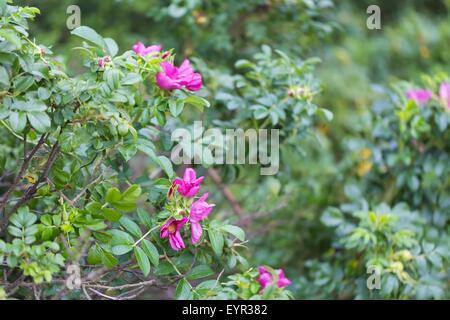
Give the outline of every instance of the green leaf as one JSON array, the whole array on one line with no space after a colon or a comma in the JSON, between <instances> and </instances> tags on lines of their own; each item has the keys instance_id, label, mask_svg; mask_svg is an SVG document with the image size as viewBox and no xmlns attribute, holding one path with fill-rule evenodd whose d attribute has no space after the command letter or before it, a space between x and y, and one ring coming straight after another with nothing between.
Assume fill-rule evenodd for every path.
<instances>
[{"instance_id":1,"label":"green leaf","mask_svg":"<svg viewBox=\"0 0 450 320\"><path fill-rule=\"evenodd\" d=\"M102 250L101 253L101 260L103 265L109 269L113 268L114 267L118 264L118 259L115 257L109 252Z\"/></svg>"},{"instance_id":2,"label":"green leaf","mask_svg":"<svg viewBox=\"0 0 450 320\"><path fill-rule=\"evenodd\" d=\"M13 83L16 95L22 92L25 92L28 88L32 86L34 82L34 77L32 76L27 75L25 76L21 76L14 80Z\"/></svg>"},{"instance_id":3,"label":"green leaf","mask_svg":"<svg viewBox=\"0 0 450 320\"><path fill-rule=\"evenodd\" d=\"M116 56L119 50L117 43L112 39L110 38L104 38L104 42L106 43L106 47L109 54L112 57Z\"/></svg>"},{"instance_id":4,"label":"green leaf","mask_svg":"<svg viewBox=\"0 0 450 320\"><path fill-rule=\"evenodd\" d=\"M290 60L290 58L282 51L277 49L273 50L281 57L286 61L289 62Z\"/></svg>"},{"instance_id":5,"label":"green leaf","mask_svg":"<svg viewBox=\"0 0 450 320\"><path fill-rule=\"evenodd\" d=\"M141 195L142 191L140 186L135 184L135 185L130 186L127 190L126 189L122 195L122 200L129 201L136 201L137 198Z\"/></svg>"},{"instance_id":6,"label":"green leaf","mask_svg":"<svg viewBox=\"0 0 450 320\"><path fill-rule=\"evenodd\" d=\"M121 195L120 191L116 188L112 188L108 190L105 198L106 202L111 203L117 202L121 200Z\"/></svg>"},{"instance_id":7,"label":"green leaf","mask_svg":"<svg viewBox=\"0 0 450 320\"><path fill-rule=\"evenodd\" d=\"M333 227L337 226L343 222L344 217L342 213L339 209L331 207L325 211L320 220L325 225L329 227Z\"/></svg>"},{"instance_id":8,"label":"green leaf","mask_svg":"<svg viewBox=\"0 0 450 320\"><path fill-rule=\"evenodd\" d=\"M45 225L50 226L52 225L52 219L50 214L45 214L40 217L40 219L41 223Z\"/></svg>"},{"instance_id":9,"label":"green leaf","mask_svg":"<svg viewBox=\"0 0 450 320\"><path fill-rule=\"evenodd\" d=\"M19 238L22 237L23 234L21 229L18 228L13 226L8 226L8 232L12 235Z\"/></svg>"},{"instance_id":10,"label":"green leaf","mask_svg":"<svg viewBox=\"0 0 450 320\"><path fill-rule=\"evenodd\" d=\"M25 128L26 124L26 114L22 112L11 112L9 116L9 122L12 129L16 132L20 132Z\"/></svg>"},{"instance_id":11,"label":"green leaf","mask_svg":"<svg viewBox=\"0 0 450 320\"><path fill-rule=\"evenodd\" d=\"M6 69L2 66L0 66L0 84L2 84L4 86L9 86L9 82L10 80L9 75Z\"/></svg>"},{"instance_id":12,"label":"green leaf","mask_svg":"<svg viewBox=\"0 0 450 320\"><path fill-rule=\"evenodd\" d=\"M135 247L134 250L134 251L139 267L144 275L144 276L148 276L149 273L151 268L149 260L147 256L143 250L139 247Z\"/></svg>"},{"instance_id":13,"label":"green leaf","mask_svg":"<svg viewBox=\"0 0 450 320\"><path fill-rule=\"evenodd\" d=\"M145 239L142 242L142 248L154 266L158 266L159 264L159 253L156 247L149 241Z\"/></svg>"},{"instance_id":14,"label":"green leaf","mask_svg":"<svg viewBox=\"0 0 450 320\"><path fill-rule=\"evenodd\" d=\"M235 67L239 69L246 68L253 68L255 66L254 63L250 62L251 61L244 59L242 59L235 62Z\"/></svg>"},{"instance_id":15,"label":"green leaf","mask_svg":"<svg viewBox=\"0 0 450 320\"><path fill-rule=\"evenodd\" d=\"M328 110L323 108L319 108L318 110L319 114L320 115L324 117L327 121L332 121L333 117L333 113L332 112Z\"/></svg>"},{"instance_id":16,"label":"green leaf","mask_svg":"<svg viewBox=\"0 0 450 320\"><path fill-rule=\"evenodd\" d=\"M165 276L175 272L174 268L173 267L169 262L165 261L164 261L160 263L158 268L156 269L155 274L157 274L159 276Z\"/></svg>"},{"instance_id":17,"label":"green leaf","mask_svg":"<svg viewBox=\"0 0 450 320\"><path fill-rule=\"evenodd\" d=\"M36 131L41 132L45 132L49 129L51 125L51 121L48 115L44 112L29 112L28 114L27 112L27 117L31 125Z\"/></svg>"},{"instance_id":18,"label":"green leaf","mask_svg":"<svg viewBox=\"0 0 450 320\"><path fill-rule=\"evenodd\" d=\"M140 223L144 225L145 227L149 229L152 228L152 221L151 221L149 213L143 209L139 208L138 207L137 213Z\"/></svg>"},{"instance_id":19,"label":"green leaf","mask_svg":"<svg viewBox=\"0 0 450 320\"><path fill-rule=\"evenodd\" d=\"M175 297L179 300L184 300L188 299L191 293L191 290L188 282L184 278L180 280L176 288L175 295Z\"/></svg>"},{"instance_id":20,"label":"green leaf","mask_svg":"<svg viewBox=\"0 0 450 320\"><path fill-rule=\"evenodd\" d=\"M38 226L36 225L31 225L31 226L25 229L25 231L24 231L26 236L31 236L35 235L38 231Z\"/></svg>"},{"instance_id":21,"label":"green leaf","mask_svg":"<svg viewBox=\"0 0 450 320\"><path fill-rule=\"evenodd\" d=\"M0 13L4 14L2 13L4 13L6 8L7 8L7 0L0 0Z\"/></svg>"},{"instance_id":22,"label":"green leaf","mask_svg":"<svg viewBox=\"0 0 450 320\"><path fill-rule=\"evenodd\" d=\"M409 175L407 182L410 189L414 191L418 190L418 189L420 185L420 180L415 175L411 175L410 177Z\"/></svg>"},{"instance_id":23,"label":"green leaf","mask_svg":"<svg viewBox=\"0 0 450 320\"><path fill-rule=\"evenodd\" d=\"M241 241L244 241L245 239L245 234L244 230L239 227L232 225L224 225L226 226L222 226L220 229L235 236L235 237Z\"/></svg>"},{"instance_id":24,"label":"green leaf","mask_svg":"<svg viewBox=\"0 0 450 320\"><path fill-rule=\"evenodd\" d=\"M81 26L71 31L71 34L78 36L100 47L101 48L105 48L108 46L107 45L105 41L96 31L89 27L85 26Z\"/></svg>"},{"instance_id":25,"label":"green leaf","mask_svg":"<svg viewBox=\"0 0 450 320\"><path fill-rule=\"evenodd\" d=\"M214 274L214 271L207 265L200 265L195 267L194 267L187 277L189 280L193 280L210 276Z\"/></svg>"},{"instance_id":26,"label":"green leaf","mask_svg":"<svg viewBox=\"0 0 450 320\"><path fill-rule=\"evenodd\" d=\"M118 201L111 204L118 210L120 210L126 212L130 212L136 209L136 203L132 202L124 201Z\"/></svg>"},{"instance_id":27,"label":"green leaf","mask_svg":"<svg viewBox=\"0 0 450 320\"><path fill-rule=\"evenodd\" d=\"M128 161L136 154L137 150L137 149L136 145L132 144L126 144L128 145L123 145L119 147L119 151L126 161ZM126 130L127 130L128 133L128 127ZM119 127L120 129L120 126Z\"/></svg>"},{"instance_id":28,"label":"green leaf","mask_svg":"<svg viewBox=\"0 0 450 320\"><path fill-rule=\"evenodd\" d=\"M190 104L197 108L201 111L203 111L204 106L205 107L209 108L210 106L210 102L205 99L201 97L192 95L185 98L184 101L185 104Z\"/></svg>"},{"instance_id":29,"label":"green leaf","mask_svg":"<svg viewBox=\"0 0 450 320\"><path fill-rule=\"evenodd\" d=\"M123 245L123 244L127 245L132 245L134 244L134 240L132 236L131 236L127 233L123 231L115 229L111 230L108 232L112 235L111 244L112 246L119 245Z\"/></svg>"},{"instance_id":30,"label":"green leaf","mask_svg":"<svg viewBox=\"0 0 450 320\"><path fill-rule=\"evenodd\" d=\"M171 178L174 176L174 172L171 161L166 157L164 156L160 156L156 159L158 159L160 167L162 168L169 178Z\"/></svg>"},{"instance_id":31,"label":"green leaf","mask_svg":"<svg viewBox=\"0 0 450 320\"><path fill-rule=\"evenodd\" d=\"M212 280L207 280L202 282L196 286L197 291L202 289L204 290L208 290L208 291L213 289L218 286L218 283L216 279Z\"/></svg>"},{"instance_id":32,"label":"green leaf","mask_svg":"<svg viewBox=\"0 0 450 320\"><path fill-rule=\"evenodd\" d=\"M103 79L107 82L108 85L111 89L112 90L118 89L120 85L120 79L121 75L119 70L115 69L109 69L105 71L103 75Z\"/></svg>"},{"instance_id":33,"label":"green leaf","mask_svg":"<svg viewBox=\"0 0 450 320\"><path fill-rule=\"evenodd\" d=\"M167 7L167 11L170 17L177 19L180 18L185 15L188 10L188 7L186 6L181 6L176 3L172 3Z\"/></svg>"},{"instance_id":34,"label":"green leaf","mask_svg":"<svg viewBox=\"0 0 450 320\"><path fill-rule=\"evenodd\" d=\"M264 290L262 298L264 300L269 300L271 296L271 295L275 290L275 286L272 284L264 288Z\"/></svg>"},{"instance_id":35,"label":"green leaf","mask_svg":"<svg viewBox=\"0 0 450 320\"><path fill-rule=\"evenodd\" d=\"M47 100L51 95L51 92L47 88L41 87L39 88L38 89L38 95L39 99L43 100ZM45 110L40 110L42 111L46 110L44 109Z\"/></svg>"},{"instance_id":36,"label":"green leaf","mask_svg":"<svg viewBox=\"0 0 450 320\"><path fill-rule=\"evenodd\" d=\"M437 268L442 268L443 264L442 257L435 251L433 252L431 252L427 257L430 262Z\"/></svg>"},{"instance_id":37,"label":"green leaf","mask_svg":"<svg viewBox=\"0 0 450 320\"><path fill-rule=\"evenodd\" d=\"M157 156L154 149L147 145L139 144L138 146L138 150L139 150L147 155L152 159L154 160L157 159ZM159 163L158 164L159 166Z\"/></svg>"},{"instance_id":38,"label":"green leaf","mask_svg":"<svg viewBox=\"0 0 450 320\"><path fill-rule=\"evenodd\" d=\"M156 109L154 111L155 118L156 116L157 121L160 126L164 126L166 122L165 113L160 111Z\"/></svg>"},{"instance_id":39,"label":"green leaf","mask_svg":"<svg viewBox=\"0 0 450 320\"><path fill-rule=\"evenodd\" d=\"M108 220L112 222L114 222L119 221L122 216L122 214L118 211L114 209L108 208L103 208L101 211L103 216Z\"/></svg>"},{"instance_id":40,"label":"green leaf","mask_svg":"<svg viewBox=\"0 0 450 320\"><path fill-rule=\"evenodd\" d=\"M128 73L122 80L122 84L125 85L132 85L138 83L142 81L142 78L140 74L134 73Z\"/></svg>"},{"instance_id":41,"label":"green leaf","mask_svg":"<svg viewBox=\"0 0 450 320\"><path fill-rule=\"evenodd\" d=\"M101 263L102 263L102 249L96 244L90 248L88 252L87 261L89 264L93 265L97 265Z\"/></svg>"},{"instance_id":42,"label":"green leaf","mask_svg":"<svg viewBox=\"0 0 450 320\"><path fill-rule=\"evenodd\" d=\"M10 29L0 29L0 37L4 39L14 45L16 49L20 49L22 46L21 40L18 34L14 31Z\"/></svg>"},{"instance_id":43,"label":"green leaf","mask_svg":"<svg viewBox=\"0 0 450 320\"><path fill-rule=\"evenodd\" d=\"M222 254L224 243L224 239L222 233L215 229L210 229L208 232L209 237L212 248L214 252L217 256L221 256Z\"/></svg>"},{"instance_id":44,"label":"green leaf","mask_svg":"<svg viewBox=\"0 0 450 320\"><path fill-rule=\"evenodd\" d=\"M184 108L184 101L182 100L169 100L169 109L173 117L176 117L181 114Z\"/></svg>"},{"instance_id":45,"label":"green leaf","mask_svg":"<svg viewBox=\"0 0 450 320\"><path fill-rule=\"evenodd\" d=\"M122 103L127 103L128 101L128 100L127 96L124 95L117 92L115 92L113 96L109 99L111 102Z\"/></svg>"},{"instance_id":46,"label":"green leaf","mask_svg":"<svg viewBox=\"0 0 450 320\"><path fill-rule=\"evenodd\" d=\"M269 114L269 109L266 108L266 107L258 105L259 106L255 106L251 109L253 109L253 114L254 118L258 120L261 119L266 118Z\"/></svg>"},{"instance_id":47,"label":"green leaf","mask_svg":"<svg viewBox=\"0 0 450 320\"><path fill-rule=\"evenodd\" d=\"M122 217L119 221L120 224L130 233L134 236L138 238L142 237L142 232L138 225L133 221L130 219L126 217Z\"/></svg>"},{"instance_id":48,"label":"green leaf","mask_svg":"<svg viewBox=\"0 0 450 320\"><path fill-rule=\"evenodd\" d=\"M117 245L112 247L112 253L115 255L123 255L133 250L133 246L131 245Z\"/></svg>"},{"instance_id":49,"label":"green leaf","mask_svg":"<svg viewBox=\"0 0 450 320\"><path fill-rule=\"evenodd\" d=\"M46 241L47 241L53 238L53 234L54 230L52 227L44 226L42 227L41 240ZM89 257L88 258L89 260Z\"/></svg>"},{"instance_id":50,"label":"green leaf","mask_svg":"<svg viewBox=\"0 0 450 320\"><path fill-rule=\"evenodd\" d=\"M12 108L16 109L17 110L28 112L42 112L46 111L47 107L47 106L44 102L36 100L30 100L28 101L16 101L12 104Z\"/></svg>"},{"instance_id":51,"label":"green leaf","mask_svg":"<svg viewBox=\"0 0 450 320\"><path fill-rule=\"evenodd\" d=\"M4 105L0 105L0 120L6 119L9 115L10 114L10 110L7 109Z\"/></svg>"}]
</instances>

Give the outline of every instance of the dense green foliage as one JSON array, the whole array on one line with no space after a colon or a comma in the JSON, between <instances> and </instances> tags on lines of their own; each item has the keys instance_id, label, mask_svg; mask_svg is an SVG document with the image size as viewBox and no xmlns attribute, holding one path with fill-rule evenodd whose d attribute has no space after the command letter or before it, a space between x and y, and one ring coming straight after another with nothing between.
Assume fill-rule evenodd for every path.
<instances>
[{"instance_id":1,"label":"dense green foliage","mask_svg":"<svg viewBox=\"0 0 450 320\"><path fill-rule=\"evenodd\" d=\"M40 9L15 7L0 0L0 195L9 201L1 205L0 250L0 298L82 298L280 299L293 298L347 299L364 298L403 299L449 299L450 133L450 108L439 92L441 84L450 81L450 1L377 1L382 10L382 30L366 29L367 7L371 1L287 0L215 1L198 0L142 1L14 1L14 5L32 5ZM199 244L188 243L188 228L183 229L187 249L175 252L159 232L169 218L181 219L193 202L179 195L171 197L169 190L174 177L183 175L186 165L173 166L169 158L173 146L170 135L177 127L192 130L193 121L202 119L206 128L280 129L280 170L273 176L260 175L261 165L193 165L198 176L205 176L202 189L216 205L207 220L201 221L204 231ZM162 61L180 63L188 57L203 79L203 89L195 93L188 90L163 91L154 80ZM287 289L262 285L256 266L267 265L275 281L279 281L276 269L282 268L292 283ZM82 27L68 31L66 8L74 3L80 6ZM82 287L73 291L64 286L71 264L80 265ZM131 49L136 42L162 45L164 54L136 55ZM419 88L429 89L434 96L424 104L407 98L406 91ZM381 276L381 289L368 289L369 268L376 267Z\"/></svg>"}]
</instances>

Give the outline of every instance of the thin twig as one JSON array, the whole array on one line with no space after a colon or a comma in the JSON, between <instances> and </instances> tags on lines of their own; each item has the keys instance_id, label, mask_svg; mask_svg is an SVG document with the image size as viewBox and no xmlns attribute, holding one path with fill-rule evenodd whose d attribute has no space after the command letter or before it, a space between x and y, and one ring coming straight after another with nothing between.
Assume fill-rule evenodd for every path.
<instances>
[{"instance_id":1,"label":"thin twig","mask_svg":"<svg viewBox=\"0 0 450 320\"><path fill-rule=\"evenodd\" d=\"M44 143L48 135L49 134L43 134L37 144L31 151L29 155L24 158L24 161L16 177L10 187L6 192L0 202L0 212L4 209L9 198L11 194L22 179L24 174L29 166L30 162L36 153ZM6 218L6 216L3 217Z\"/></svg>"},{"instance_id":2,"label":"thin twig","mask_svg":"<svg viewBox=\"0 0 450 320\"><path fill-rule=\"evenodd\" d=\"M91 296L89 294L86 289L85 285L82 285L82 288L83 292L88 300L92 300Z\"/></svg>"},{"instance_id":3,"label":"thin twig","mask_svg":"<svg viewBox=\"0 0 450 320\"><path fill-rule=\"evenodd\" d=\"M110 290L118 290L133 289L137 287L141 287L145 286L154 285L156 281L157 280L152 279L152 280L145 281L137 283L128 284L117 286L109 286L97 284L83 284L88 288L92 288Z\"/></svg>"},{"instance_id":4,"label":"thin twig","mask_svg":"<svg viewBox=\"0 0 450 320\"><path fill-rule=\"evenodd\" d=\"M91 291L98 295L111 300L120 300L120 298L113 297L102 293L92 288L87 288Z\"/></svg>"},{"instance_id":5,"label":"thin twig","mask_svg":"<svg viewBox=\"0 0 450 320\"><path fill-rule=\"evenodd\" d=\"M156 226L152 228L139 239L133 244L133 247L136 247L141 241L147 237L150 233L160 227L159 226L158 224L157 226Z\"/></svg>"},{"instance_id":6,"label":"thin twig","mask_svg":"<svg viewBox=\"0 0 450 320\"><path fill-rule=\"evenodd\" d=\"M81 190L80 192L71 202L72 205L76 204L79 200L86 192L90 187L99 181L102 177L101 175L100 175Z\"/></svg>"},{"instance_id":7,"label":"thin twig","mask_svg":"<svg viewBox=\"0 0 450 320\"><path fill-rule=\"evenodd\" d=\"M48 174L56 159L59 151L59 145L57 141L52 148L52 149L46 163L45 163L43 171L41 175L37 181L30 187L27 190L20 200L16 203L12 209L7 217L13 213L19 208L23 205L27 203L33 196L37 190L37 186L47 178Z\"/></svg>"}]
</instances>

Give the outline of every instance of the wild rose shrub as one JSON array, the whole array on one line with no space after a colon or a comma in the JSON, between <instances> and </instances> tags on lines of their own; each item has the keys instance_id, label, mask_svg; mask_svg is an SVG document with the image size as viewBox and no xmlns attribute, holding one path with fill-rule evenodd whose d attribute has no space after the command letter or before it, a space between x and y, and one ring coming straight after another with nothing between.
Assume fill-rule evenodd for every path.
<instances>
[{"instance_id":1,"label":"wild rose shrub","mask_svg":"<svg viewBox=\"0 0 450 320\"><path fill-rule=\"evenodd\" d=\"M167 48L174 48L179 55L188 56L194 55L211 58L210 62L216 66L231 66L236 60L254 53L261 45L269 43L275 47L292 55L300 55L305 56L306 52L314 52L314 45L321 45L335 27L333 2L329 0L306 1L288 0L275 1L259 0L242 1L238 0L207 0L185 1L174 0L164 1L141 1L115 2L102 6L89 0L78 0L76 4L80 6L82 18L86 25L95 26L96 31L102 29L102 34L108 34L119 43L129 46L140 41L148 46L152 43L165 43ZM66 56L75 56L69 50L76 45L75 40L66 37L67 30L62 15L73 2L69 0L50 0L36 4L44 14L34 26L37 34L45 34L54 42L60 42L60 50L67 49ZM49 31L47 25L50 21L57 27ZM17 2L26 5L27 1L19 0ZM112 17L104 20L98 17ZM152 28L149 32L149 22ZM121 25L112 22L116 21Z\"/></svg>"},{"instance_id":2,"label":"wild rose shrub","mask_svg":"<svg viewBox=\"0 0 450 320\"><path fill-rule=\"evenodd\" d=\"M365 161L370 164L362 175L363 183L359 185L349 180L346 189L347 203L337 208L329 208L320 219L327 226L333 228L332 249L319 260L311 260L306 264L308 272L301 279L301 288L316 288L314 295L318 297L338 296L364 298L392 298L443 299L449 296L446 280L449 264L448 243L449 239L447 222L450 211L450 173L447 165L450 154L449 134L450 116L446 75L425 80L426 89L418 89L411 84L403 83L396 86L393 91L386 91L385 97L374 104L372 136L360 144L366 148ZM379 268L382 280L380 290L368 291L366 284L367 276L363 275L369 266ZM304 292L304 296L310 296L312 292Z\"/></svg>"},{"instance_id":3,"label":"wild rose shrub","mask_svg":"<svg viewBox=\"0 0 450 320\"><path fill-rule=\"evenodd\" d=\"M103 204L108 189L117 188L121 195L133 183L142 189L135 208L126 214L108 204L102 210L100 220L108 226L89 237L80 260L84 289L94 299L100 299L99 293L122 298L147 297L177 297L221 299L276 298L448 298L448 134L446 102L449 59L449 3L436 1L381 1L383 30L373 31L364 27L365 10L371 1L270 1L264 0L240 1L115 1L101 5L89 0L79 0L83 23L116 40L124 54L130 54L132 66L119 67L121 87L110 91L120 100L135 98L135 104L114 102L120 106L118 119L101 119L105 111L112 112L111 102L91 89L54 89L55 80L44 86L66 99L91 95L93 119L85 107L76 127L69 123L58 142L69 150L60 154L49 172L51 182L40 182L35 195L9 224L21 230L21 221L36 215L39 233L18 262L39 261L52 275L52 282L35 286L40 297L57 298L64 281L73 275L62 236L56 238L65 267L57 265L61 259L50 254L52 243L44 244L39 234L70 233L71 248L91 201ZM177 128L191 128L194 121L202 118L205 128L280 128L280 169L275 176L260 176L260 166L236 165L216 166L179 166L170 177L165 173L171 148L170 133ZM72 0L48 0L35 3L45 13L33 22L30 35L54 50L58 57L52 58L50 49L39 44L44 59L59 66L54 72L65 71L70 83L82 80L99 82L108 69L118 69L118 56L106 51L95 34L88 50L72 50L80 45L80 38L68 34L64 13ZM8 113L0 125L0 199L14 180L23 160L23 132L12 130ZM159 262L150 254L150 273L144 278L133 249L123 254L113 254L110 233L112 229L130 234L133 244L143 237L158 250ZM55 137L54 133L34 158L12 197L12 206L39 177ZM195 197L185 197L177 191L172 199L168 195L177 175L181 181L188 167L204 178ZM206 203L215 205L205 219L198 221L203 235L194 246L189 212L194 201L208 192ZM185 220L179 231L185 248L173 251L169 237L161 238L161 229L170 219ZM31 276L23 276L26 287L16 287L0 282L0 297L33 297ZM200 73L203 87L198 91L186 90L187 79L176 74L186 58L191 62L188 74ZM8 63L1 61L0 80L0 115L3 110L4 86L10 87L13 79ZM85 279L93 271L102 272L103 266L89 264L87 256L94 262L116 258L120 263L96 280ZM116 211L138 224L142 235L130 233L120 222L110 222L103 215L117 216ZM369 266L381 270L381 289L368 290ZM26 119L27 151L34 146L37 121ZM21 278L24 269L7 267L6 255L0 271L8 273L8 282ZM161 89L155 79L160 72L166 81L183 89ZM280 267L292 283L286 288L276 287ZM60 293L65 298L86 298L83 288ZM115 253L130 250L130 239L113 243ZM127 122L139 133L135 147L129 132L121 139ZM71 200L83 192L73 207L57 195L46 193L47 188L53 193L60 191ZM139 74L125 90L121 81L128 72ZM16 238L0 226L1 237L7 246ZM87 184L94 177L91 164L108 178ZM393 78L411 81L386 90ZM42 86L34 69L27 74L36 76L31 92ZM22 62L14 64L22 69L31 60L21 53ZM3 44L10 44L0 36L1 60L5 58ZM136 247L151 252L143 238ZM123 285L134 285L125 291L111 288ZM169 78L160 64L168 61ZM259 272L260 265L270 272L271 277ZM55 113L47 111L54 129ZM181 278L162 251L185 277ZM37 276L35 263L27 272ZM82 56L89 70L79 67ZM436 73L432 78L418 76L423 73ZM103 146L92 150L96 142L99 138ZM66 116L72 107L57 113ZM82 167L80 175L71 165Z\"/></svg>"},{"instance_id":4,"label":"wild rose shrub","mask_svg":"<svg viewBox=\"0 0 450 320\"><path fill-rule=\"evenodd\" d=\"M80 27L71 32L84 40L78 51L84 58L86 71L75 77L68 76L63 65L51 56L51 50L35 43L28 35L28 21L40 12L36 9L3 4L0 8L2 18L0 27L1 49L1 100L0 119L3 132L1 162L2 181L8 181L0 202L2 216L0 250L3 283L2 296L24 298L37 294L45 298L69 298L105 296L104 290L117 290L117 298L134 298L149 286L176 286L175 298L207 299L209 290L220 294L220 277L225 270L229 273L239 263L249 268L242 254L246 237L243 230L215 217L213 204L206 202L209 193L198 194L203 177L196 178L195 169L187 168L182 179L177 177L169 159L163 155L162 138L165 123L172 117L179 117L184 108L209 108L209 102L193 93L202 87L201 75L195 73L187 60L178 69L173 66L174 52L162 52L159 46L146 46L141 43L120 55L117 44L111 38L104 38L89 27ZM145 172L132 181L128 161L140 151L149 157L154 178L149 179ZM74 270L79 267L78 289L72 290L65 286L67 276ZM249 279L257 289L242 299L264 292L255 276ZM265 297L287 297L282 289L266 291ZM200 279L212 276L221 270L217 278L203 283ZM32 283L39 285L39 294L32 290Z\"/></svg>"}]
</instances>

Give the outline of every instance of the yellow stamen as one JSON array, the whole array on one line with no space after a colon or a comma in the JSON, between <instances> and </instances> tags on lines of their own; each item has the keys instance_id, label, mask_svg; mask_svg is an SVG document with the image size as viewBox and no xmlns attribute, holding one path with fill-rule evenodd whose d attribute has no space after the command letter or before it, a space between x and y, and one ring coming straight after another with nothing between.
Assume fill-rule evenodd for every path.
<instances>
[{"instance_id":1,"label":"yellow stamen","mask_svg":"<svg viewBox=\"0 0 450 320\"><path fill-rule=\"evenodd\" d=\"M172 234L176 232L176 227L173 223L168 226L168 231Z\"/></svg>"}]
</instances>

